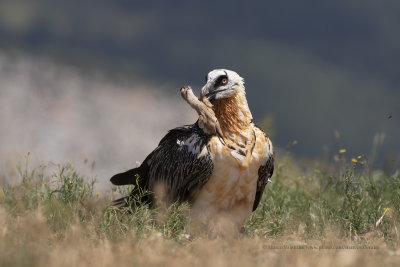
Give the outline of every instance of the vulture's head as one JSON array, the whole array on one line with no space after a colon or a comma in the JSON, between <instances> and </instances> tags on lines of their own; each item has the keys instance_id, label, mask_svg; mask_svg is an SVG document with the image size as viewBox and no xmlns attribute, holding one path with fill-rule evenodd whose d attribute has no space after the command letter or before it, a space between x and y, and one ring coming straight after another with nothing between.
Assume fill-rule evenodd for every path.
<instances>
[{"instance_id":1,"label":"vulture's head","mask_svg":"<svg viewBox=\"0 0 400 267\"><path fill-rule=\"evenodd\" d=\"M243 78L239 76L236 72L229 70L221 69L217 69L210 72L206 75L206 84L202 87L201 92L201 97L206 97L212 102L219 99L229 98L234 96L239 93L244 93L245 91L244 86L244 82Z\"/></svg>"}]
</instances>

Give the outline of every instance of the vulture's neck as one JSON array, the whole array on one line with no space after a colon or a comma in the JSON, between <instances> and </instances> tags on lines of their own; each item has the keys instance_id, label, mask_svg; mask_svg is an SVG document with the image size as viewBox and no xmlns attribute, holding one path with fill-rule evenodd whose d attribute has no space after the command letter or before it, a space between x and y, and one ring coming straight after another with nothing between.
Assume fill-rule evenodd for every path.
<instances>
[{"instance_id":1,"label":"vulture's neck","mask_svg":"<svg viewBox=\"0 0 400 267\"><path fill-rule=\"evenodd\" d=\"M219 122L224 137L235 141L243 142L249 140L249 135L252 130L251 124L252 122L252 115L249 109L244 90L242 90L233 97L218 100L214 103L213 108L216 116Z\"/></svg>"}]
</instances>

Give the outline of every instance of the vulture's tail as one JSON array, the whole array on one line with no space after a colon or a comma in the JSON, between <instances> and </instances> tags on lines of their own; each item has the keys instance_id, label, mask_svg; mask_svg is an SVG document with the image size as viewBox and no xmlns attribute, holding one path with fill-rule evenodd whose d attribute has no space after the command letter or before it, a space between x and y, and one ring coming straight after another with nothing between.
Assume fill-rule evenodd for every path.
<instances>
[{"instance_id":1,"label":"vulture's tail","mask_svg":"<svg viewBox=\"0 0 400 267\"><path fill-rule=\"evenodd\" d=\"M120 186L121 185L134 185L134 187L128 196L127 196L114 200L113 205L122 207L125 206L132 206L133 202L149 203L150 199L150 195L147 191L146 180L148 169L148 165L145 163L139 167L114 175L110 180L112 184Z\"/></svg>"}]
</instances>

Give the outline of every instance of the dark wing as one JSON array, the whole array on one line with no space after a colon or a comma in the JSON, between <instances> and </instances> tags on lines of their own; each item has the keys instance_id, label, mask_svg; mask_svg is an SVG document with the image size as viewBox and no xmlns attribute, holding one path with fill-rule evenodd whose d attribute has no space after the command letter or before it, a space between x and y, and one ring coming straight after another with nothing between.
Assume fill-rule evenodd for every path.
<instances>
[{"instance_id":1,"label":"dark wing","mask_svg":"<svg viewBox=\"0 0 400 267\"><path fill-rule=\"evenodd\" d=\"M272 176L274 168L274 157L272 154L267 161L265 165L262 165L259 169L258 173L259 177L257 182L257 186L255 200L253 206L253 211L255 211L258 206L260 202L266 185L270 180Z\"/></svg>"},{"instance_id":2,"label":"dark wing","mask_svg":"<svg viewBox=\"0 0 400 267\"><path fill-rule=\"evenodd\" d=\"M181 127L170 130L166 136L161 140L158 146L145 160L140 167L116 175L111 178L111 182L116 185L129 184L138 184L141 190L153 192L157 184L161 185L163 190L169 201L190 201L193 194L207 182L213 170L213 162L207 145L212 136L204 133L196 123L192 125ZM151 193L148 200L152 205L153 197ZM137 194L134 188L130 196Z\"/></svg>"},{"instance_id":3,"label":"dark wing","mask_svg":"<svg viewBox=\"0 0 400 267\"><path fill-rule=\"evenodd\" d=\"M254 212L257 208L262 198L263 193L266 185L270 182L270 178L272 177L274 169L274 156L275 155L271 154L264 165L260 166L259 170L258 171L258 178L256 191L255 200L253 206L253 210ZM272 147L269 148L272 149ZM265 133L264 134L266 137Z\"/></svg>"}]
</instances>

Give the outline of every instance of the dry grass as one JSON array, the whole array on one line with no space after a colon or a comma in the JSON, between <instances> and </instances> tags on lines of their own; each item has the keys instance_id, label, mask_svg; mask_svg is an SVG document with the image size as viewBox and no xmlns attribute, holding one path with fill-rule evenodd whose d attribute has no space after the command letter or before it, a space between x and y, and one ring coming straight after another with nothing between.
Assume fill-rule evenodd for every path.
<instances>
[{"instance_id":1,"label":"dry grass","mask_svg":"<svg viewBox=\"0 0 400 267\"><path fill-rule=\"evenodd\" d=\"M6 266L160 266L251 266L260 265L279 266L283 265L328 266L350 266L357 265L374 266L378 264L394 264L400 256L392 256L384 249L373 250L369 249L277 249L282 245L299 247L307 245L312 248L320 241L313 240L308 242L300 241L292 236L286 236L279 238L250 238L246 237L240 240L217 239L213 240L201 238L182 244L166 239L155 233L149 235L139 240L134 233L128 233L125 238L117 242L89 235L87 231L77 224L72 227L61 237L51 231L46 223L45 217L39 211L8 223L6 229L3 225L1 243L1 265ZM339 241L338 245L355 245L350 242Z\"/></svg>"},{"instance_id":2,"label":"dry grass","mask_svg":"<svg viewBox=\"0 0 400 267\"><path fill-rule=\"evenodd\" d=\"M92 235L77 223L71 226L69 230L62 233L62 236L52 231L48 226L45 216L39 211L26 214L23 218L3 220L8 215L2 210L2 223L0 247L1 251L0 265L5 266L161 266L253 266L258 265L279 266L283 265L328 266L352 266L361 264L366 266L387 265L398 263L400 255L391 255L382 243L375 241L368 246L379 245L380 249L353 249L361 246L352 242L343 240L332 240L332 246L336 246L336 249L317 249L322 242L318 240L303 241L298 237L293 235L274 238L245 237L233 240L225 239L218 239L212 240L200 238L182 243L164 238L157 233L153 233L139 239L131 232L118 242ZM351 249L337 249L348 245ZM283 246L293 249L279 249Z\"/></svg>"},{"instance_id":3,"label":"dry grass","mask_svg":"<svg viewBox=\"0 0 400 267\"><path fill-rule=\"evenodd\" d=\"M279 159L273 183L269 185L260 207L246 224L246 233L238 237L219 237L212 239L202 236L188 237L185 227L187 219L184 215L187 205L174 205L160 216L160 210L150 210L139 201L136 208L129 214L110 206L114 192L100 195L93 192L93 183L78 174L70 164L43 166L31 170L26 163L19 168L19 174L22 181L19 185L0 187L0 266L190 266L255 266L259 265L278 266L282 265L303 266L353 266L357 265L374 266L380 264L395 266L400 261L399 214L400 177L399 172L389 176L381 173L370 174L359 162L346 163L345 158L335 170L314 166L312 170L302 171L294 165L289 156Z\"/></svg>"}]
</instances>

